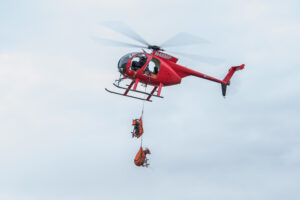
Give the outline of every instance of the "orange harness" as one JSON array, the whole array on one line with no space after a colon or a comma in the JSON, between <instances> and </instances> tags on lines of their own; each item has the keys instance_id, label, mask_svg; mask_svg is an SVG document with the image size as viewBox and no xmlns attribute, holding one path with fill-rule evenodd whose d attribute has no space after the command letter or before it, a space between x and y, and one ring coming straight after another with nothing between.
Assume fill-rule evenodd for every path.
<instances>
[{"instance_id":1,"label":"orange harness","mask_svg":"<svg viewBox=\"0 0 300 200\"><path fill-rule=\"evenodd\" d=\"M143 127L142 117L140 117L140 119L133 120L132 125L134 126L138 126L137 128L135 127L132 133L133 135L133 137L137 137L137 138L141 137L144 132Z\"/></svg>"},{"instance_id":2,"label":"orange harness","mask_svg":"<svg viewBox=\"0 0 300 200\"><path fill-rule=\"evenodd\" d=\"M148 159L146 157L147 154L151 154L150 153L149 149L146 148L144 151L142 147L141 146L138 152L135 157L134 161L135 165L139 166L148 167L149 164L147 163Z\"/></svg>"},{"instance_id":3,"label":"orange harness","mask_svg":"<svg viewBox=\"0 0 300 200\"><path fill-rule=\"evenodd\" d=\"M144 151L142 147L140 147L140 149L136 155L134 161L135 165L139 166L143 166L145 162L146 157L146 153Z\"/></svg>"}]
</instances>

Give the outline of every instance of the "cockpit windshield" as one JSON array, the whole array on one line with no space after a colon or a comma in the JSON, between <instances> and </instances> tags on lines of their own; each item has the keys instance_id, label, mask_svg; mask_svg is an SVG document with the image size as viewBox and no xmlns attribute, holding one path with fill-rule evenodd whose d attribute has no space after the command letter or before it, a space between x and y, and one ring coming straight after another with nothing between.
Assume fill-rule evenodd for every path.
<instances>
[{"instance_id":1,"label":"cockpit windshield","mask_svg":"<svg viewBox=\"0 0 300 200\"><path fill-rule=\"evenodd\" d=\"M138 54L138 52L132 52L134 53L129 53L122 57L119 61L118 66L119 72L123 74L124 73L126 72L126 66L130 58L134 55Z\"/></svg>"}]
</instances>

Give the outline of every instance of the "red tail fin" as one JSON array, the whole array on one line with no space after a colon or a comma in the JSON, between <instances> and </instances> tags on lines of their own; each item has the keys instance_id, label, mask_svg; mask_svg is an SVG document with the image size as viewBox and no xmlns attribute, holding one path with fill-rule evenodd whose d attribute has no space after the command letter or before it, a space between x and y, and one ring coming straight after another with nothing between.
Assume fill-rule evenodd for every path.
<instances>
[{"instance_id":1,"label":"red tail fin","mask_svg":"<svg viewBox=\"0 0 300 200\"><path fill-rule=\"evenodd\" d=\"M225 98L226 95L226 91L227 87L230 83L230 80L233 75L236 71L244 69L245 65L246 64L243 64L239 66L234 66L230 68L228 73L224 79L223 78L222 89L222 93Z\"/></svg>"}]
</instances>

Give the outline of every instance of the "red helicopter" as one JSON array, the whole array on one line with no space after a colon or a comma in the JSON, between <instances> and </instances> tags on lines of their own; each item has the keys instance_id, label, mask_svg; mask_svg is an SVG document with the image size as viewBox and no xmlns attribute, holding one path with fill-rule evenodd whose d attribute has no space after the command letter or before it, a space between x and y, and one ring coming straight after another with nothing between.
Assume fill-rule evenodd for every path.
<instances>
[{"instance_id":1,"label":"red helicopter","mask_svg":"<svg viewBox=\"0 0 300 200\"><path fill-rule=\"evenodd\" d=\"M133 47L138 47L144 50L141 52L128 53L119 60L118 64L118 68L121 75L120 79L117 80L112 84L116 87L125 91L123 93L115 92L105 88L105 90L111 93L133 98L142 100L151 101L151 96L162 98L161 93L163 87L179 84L181 83L182 78L189 76L194 76L221 84L222 93L225 98L227 86L230 84L230 79L236 71L244 69L244 64L238 66L234 66L229 69L229 71L223 80L218 79L177 64L178 59L177 58L163 52L165 50L158 46L149 44L129 27L122 23L107 22L104 25L109 28L120 33L145 45L146 46L137 45L113 40L103 39L98 37L94 39L106 45ZM201 43L207 43L207 41L188 34L180 33L165 42L162 46L174 46L174 42L176 45L176 40L180 39L179 45L187 45ZM138 83L143 83L145 86L150 85L154 87L150 92L146 92L137 90ZM143 98L136 96L128 95L129 92L141 93L147 95L147 97ZM131 79L131 84L122 86L121 82L126 79ZM212 58L202 56L201 59L212 60ZM143 49L148 49L153 52L148 53ZM183 36L187 38L183 43L182 40Z\"/></svg>"}]
</instances>

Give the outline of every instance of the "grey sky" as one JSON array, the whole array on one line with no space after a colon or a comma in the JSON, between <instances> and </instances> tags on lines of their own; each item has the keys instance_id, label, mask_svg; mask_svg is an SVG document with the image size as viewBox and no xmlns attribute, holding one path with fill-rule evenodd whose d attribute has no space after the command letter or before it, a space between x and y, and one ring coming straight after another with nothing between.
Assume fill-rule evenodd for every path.
<instances>
[{"instance_id":1,"label":"grey sky","mask_svg":"<svg viewBox=\"0 0 300 200\"><path fill-rule=\"evenodd\" d=\"M299 113L300 85L299 74L300 30L299 1L240 1L236 0L222 1L180 1L176 0L146 1L97 0L27 1L11 0L0 3L0 144L0 199L13 200L47 200L142 199L201 199L216 200L299 199L300 159ZM224 63L214 66L178 57L181 64L222 79L231 65L246 64L245 70L236 73L229 88L227 98L223 98L218 84L192 77L184 79L181 85L163 88L162 93L165 99L155 99L154 103L146 103L144 144L151 149L150 169L138 168L132 163L140 142L131 138L131 119L139 117L143 102L124 98L106 93L103 87L110 87L113 80L118 77L117 66L118 59L126 53L139 50L103 46L90 39L91 35L129 42L133 41L98 25L100 21L123 20L151 43L159 44L179 32L190 32L212 42L208 45L184 47L181 51L227 59Z\"/></svg>"}]
</instances>

